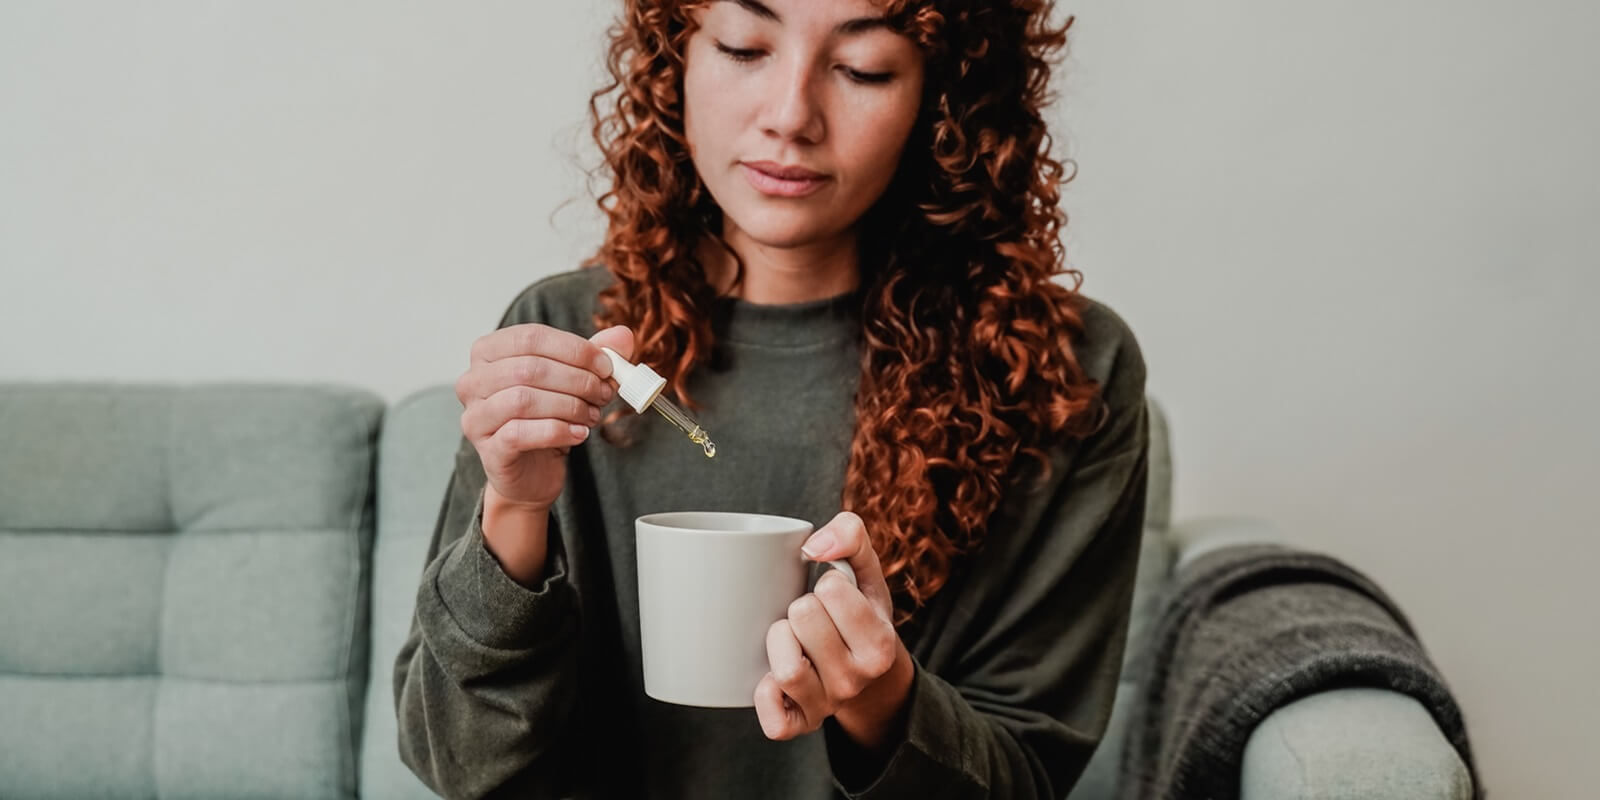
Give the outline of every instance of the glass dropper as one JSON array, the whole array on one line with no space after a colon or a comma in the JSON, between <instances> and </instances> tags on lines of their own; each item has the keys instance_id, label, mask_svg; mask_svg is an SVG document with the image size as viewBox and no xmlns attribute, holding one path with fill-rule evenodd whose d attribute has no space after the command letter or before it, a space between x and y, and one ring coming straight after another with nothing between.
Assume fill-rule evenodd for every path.
<instances>
[{"instance_id":1,"label":"glass dropper","mask_svg":"<svg viewBox=\"0 0 1600 800\"><path fill-rule=\"evenodd\" d=\"M675 426L688 436L691 441L700 446L708 459L715 456L716 447L705 430L684 411L662 395L667 382L646 364L632 364L610 348L602 346L602 350L611 359L613 367L613 378L617 381L619 395L640 415L648 408L653 408Z\"/></svg>"},{"instance_id":2,"label":"glass dropper","mask_svg":"<svg viewBox=\"0 0 1600 800\"><path fill-rule=\"evenodd\" d=\"M714 457L716 453L716 447L702 427L675 404L666 398L658 395L650 406L687 435L691 441L700 445L708 458Z\"/></svg>"}]
</instances>

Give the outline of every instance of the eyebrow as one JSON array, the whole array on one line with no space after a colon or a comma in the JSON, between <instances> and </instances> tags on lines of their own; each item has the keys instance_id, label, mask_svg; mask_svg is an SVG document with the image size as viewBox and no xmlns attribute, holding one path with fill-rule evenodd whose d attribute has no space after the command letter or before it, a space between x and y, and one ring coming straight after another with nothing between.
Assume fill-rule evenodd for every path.
<instances>
[{"instance_id":1,"label":"eyebrow","mask_svg":"<svg viewBox=\"0 0 1600 800\"><path fill-rule=\"evenodd\" d=\"M851 35L877 29L890 29L889 20L884 17L862 17L847 20L837 25L834 32L838 34ZM783 19L773 10L758 0L722 0L734 2L742 8L764 19L781 24Z\"/></svg>"}]
</instances>

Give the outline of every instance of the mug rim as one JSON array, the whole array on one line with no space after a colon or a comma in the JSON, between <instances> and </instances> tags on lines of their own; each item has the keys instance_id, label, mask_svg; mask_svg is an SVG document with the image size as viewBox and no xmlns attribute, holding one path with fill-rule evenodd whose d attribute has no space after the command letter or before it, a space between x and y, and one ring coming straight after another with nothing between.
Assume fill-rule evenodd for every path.
<instances>
[{"instance_id":1,"label":"mug rim","mask_svg":"<svg viewBox=\"0 0 1600 800\"><path fill-rule=\"evenodd\" d=\"M802 528L814 528L813 523L798 518L757 512L701 511L671 511L646 514L636 518L636 525L647 525L672 533L711 535L772 535L793 533ZM701 525L674 524L674 519L684 517L709 518L726 520L737 519L748 520L755 518L772 523L756 530L745 528L712 528Z\"/></svg>"}]
</instances>

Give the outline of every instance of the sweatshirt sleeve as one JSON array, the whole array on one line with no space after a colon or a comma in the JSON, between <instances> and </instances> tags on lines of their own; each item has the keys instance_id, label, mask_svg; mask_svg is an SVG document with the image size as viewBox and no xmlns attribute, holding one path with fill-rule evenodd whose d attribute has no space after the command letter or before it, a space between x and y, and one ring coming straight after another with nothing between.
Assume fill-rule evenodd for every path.
<instances>
[{"instance_id":1,"label":"sweatshirt sleeve","mask_svg":"<svg viewBox=\"0 0 1600 800\"><path fill-rule=\"evenodd\" d=\"M1055 485L1035 522L1024 529L990 535L1022 537L1003 565L987 562L988 574L971 578L985 587L979 594L957 599L958 630L947 631L959 645L918 658L900 737L886 754L869 759L830 718L823 729L838 788L851 798L1064 798L1082 773L1106 728L1117 684L1127 632L1144 517L1147 479L1148 433L1143 360L1130 337L1102 386L1109 417L1099 432L1085 438L1065 477Z\"/></svg>"},{"instance_id":2,"label":"sweatshirt sleeve","mask_svg":"<svg viewBox=\"0 0 1600 800\"><path fill-rule=\"evenodd\" d=\"M410 632L395 661L394 686L401 759L425 784L446 798L479 798L514 791L521 796L561 796L570 790L561 752L578 693L579 605L557 516L551 513L546 573L541 585L529 588L509 577L486 547L482 529L482 500L486 479L475 449L463 438L440 510L419 587ZM513 306L500 326L520 321Z\"/></svg>"}]
</instances>

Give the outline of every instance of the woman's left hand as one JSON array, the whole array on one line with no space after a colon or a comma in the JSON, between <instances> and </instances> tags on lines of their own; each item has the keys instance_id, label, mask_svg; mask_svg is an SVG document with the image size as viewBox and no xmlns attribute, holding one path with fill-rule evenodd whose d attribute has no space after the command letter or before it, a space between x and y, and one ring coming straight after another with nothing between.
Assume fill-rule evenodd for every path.
<instances>
[{"instance_id":1,"label":"woman's left hand","mask_svg":"<svg viewBox=\"0 0 1600 800\"><path fill-rule=\"evenodd\" d=\"M872 750L881 747L892 733L909 694L914 671L911 658L892 624L892 600L879 561L859 516L844 511L812 535L801 550L813 561L846 560L855 572L857 586L833 569L821 575L814 590L791 603L786 617L769 627L766 643L770 670L755 690L755 706L764 732L772 740L786 740L818 729L830 715L858 745Z\"/></svg>"}]
</instances>

